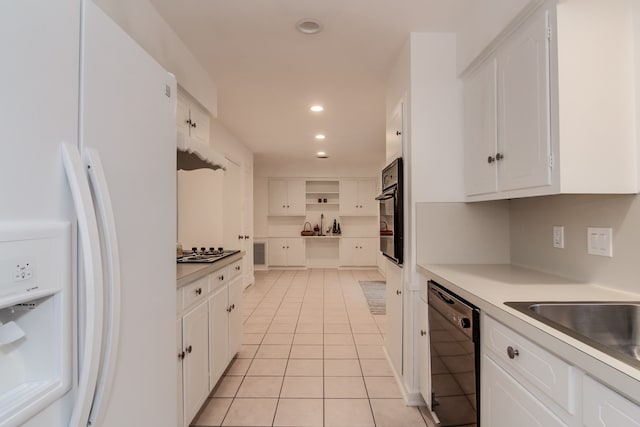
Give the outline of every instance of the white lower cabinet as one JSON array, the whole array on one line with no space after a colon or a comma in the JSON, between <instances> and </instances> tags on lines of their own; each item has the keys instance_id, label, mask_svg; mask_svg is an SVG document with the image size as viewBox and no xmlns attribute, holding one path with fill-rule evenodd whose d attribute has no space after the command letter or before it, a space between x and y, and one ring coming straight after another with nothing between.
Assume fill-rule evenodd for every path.
<instances>
[{"instance_id":1,"label":"white lower cabinet","mask_svg":"<svg viewBox=\"0 0 640 427\"><path fill-rule=\"evenodd\" d=\"M417 329L417 337L419 360L419 391L425 401L429 406L431 405L430 386L430 377L431 369L430 364L428 324L428 304L426 300L421 297L419 301L419 323Z\"/></svg>"},{"instance_id":2,"label":"white lower cabinet","mask_svg":"<svg viewBox=\"0 0 640 427\"><path fill-rule=\"evenodd\" d=\"M482 316L481 409L481 424L485 426L498 427L516 426L525 427L583 426L588 427L640 427L640 406L622 396L615 391L593 379L589 375L488 316Z\"/></svg>"},{"instance_id":3,"label":"white lower cabinet","mask_svg":"<svg viewBox=\"0 0 640 427\"><path fill-rule=\"evenodd\" d=\"M208 307L205 300L182 317L182 334L183 350L185 354L183 361L183 383L185 426L195 416L206 399L210 390L207 375L209 362L208 338Z\"/></svg>"},{"instance_id":4,"label":"white lower cabinet","mask_svg":"<svg viewBox=\"0 0 640 427\"><path fill-rule=\"evenodd\" d=\"M483 377L481 383L481 406L481 424L493 427L561 427L567 425L554 414L532 394L511 376L497 365L490 356L484 355L483 360Z\"/></svg>"},{"instance_id":5,"label":"white lower cabinet","mask_svg":"<svg viewBox=\"0 0 640 427\"><path fill-rule=\"evenodd\" d=\"M242 337L242 299L243 283L241 274L234 274L235 263L227 271L228 278L223 285L218 284L212 291L209 297L209 382L210 390L214 388L228 365L239 349ZM221 274L215 277L222 277Z\"/></svg>"},{"instance_id":6,"label":"white lower cabinet","mask_svg":"<svg viewBox=\"0 0 640 427\"><path fill-rule=\"evenodd\" d=\"M301 238L269 238L269 266L304 266L306 261L304 240Z\"/></svg>"},{"instance_id":7,"label":"white lower cabinet","mask_svg":"<svg viewBox=\"0 0 640 427\"><path fill-rule=\"evenodd\" d=\"M403 321L402 317L403 309L402 286L402 268L398 266L390 261L386 260L387 265L386 286L386 332L384 340L385 347L393 368L398 375L402 375L403 345Z\"/></svg>"},{"instance_id":8,"label":"white lower cabinet","mask_svg":"<svg viewBox=\"0 0 640 427\"><path fill-rule=\"evenodd\" d=\"M242 337L242 259L237 261L183 287L177 291L176 347L178 362L177 388L178 392L178 427L188 426L205 402L209 394L239 349Z\"/></svg>"},{"instance_id":9,"label":"white lower cabinet","mask_svg":"<svg viewBox=\"0 0 640 427\"><path fill-rule=\"evenodd\" d=\"M378 238L351 238L343 237L340 242L340 265L345 266L376 266L376 257L378 249Z\"/></svg>"},{"instance_id":10,"label":"white lower cabinet","mask_svg":"<svg viewBox=\"0 0 640 427\"><path fill-rule=\"evenodd\" d=\"M586 427L640 427L640 406L628 400L607 387L585 375L583 382L583 425Z\"/></svg>"}]
</instances>

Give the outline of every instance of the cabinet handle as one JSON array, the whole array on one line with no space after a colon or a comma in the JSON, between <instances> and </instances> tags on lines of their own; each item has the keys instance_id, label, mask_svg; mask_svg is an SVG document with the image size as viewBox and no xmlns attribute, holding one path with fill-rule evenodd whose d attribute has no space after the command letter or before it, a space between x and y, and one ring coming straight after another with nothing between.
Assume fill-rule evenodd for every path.
<instances>
[{"instance_id":1,"label":"cabinet handle","mask_svg":"<svg viewBox=\"0 0 640 427\"><path fill-rule=\"evenodd\" d=\"M244 238L241 234L240 236L239 234L238 239L244 239Z\"/></svg>"},{"instance_id":2,"label":"cabinet handle","mask_svg":"<svg viewBox=\"0 0 640 427\"><path fill-rule=\"evenodd\" d=\"M420 331L420 335L423 336L427 335L426 334L426 331L421 329Z\"/></svg>"},{"instance_id":3,"label":"cabinet handle","mask_svg":"<svg viewBox=\"0 0 640 427\"><path fill-rule=\"evenodd\" d=\"M498 161L504 159L504 155L500 153L497 153L495 157L496 161Z\"/></svg>"},{"instance_id":4,"label":"cabinet handle","mask_svg":"<svg viewBox=\"0 0 640 427\"><path fill-rule=\"evenodd\" d=\"M235 309L235 304L232 304L231 306L231 310Z\"/></svg>"},{"instance_id":5,"label":"cabinet handle","mask_svg":"<svg viewBox=\"0 0 640 427\"><path fill-rule=\"evenodd\" d=\"M191 126L194 128L196 128L197 125L196 122L192 122Z\"/></svg>"},{"instance_id":6,"label":"cabinet handle","mask_svg":"<svg viewBox=\"0 0 640 427\"><path fill-rule=\"evenodd\" d=\"M221 275L219 278L219 280L223 281L224 279L224 275Z\"/></svg>"},{"instance_id":7,"label":"cabinet handle","mask_svg":"<svg viewBox=\"0 0 640 427\"><path fill-rule=\"evenodd\" d=\"M192 346L190 345L185 349L188 354L190 354L192 351Z\"/></svg>"},{"instance_id":8,"label":"cabinet handle","mask_svg":"<svg viewBox=\"0 0 640 427\"><path fill-rule=\"evenodd\" d=\"M286 205L283 205L282 208L286 208Z\"/></svg>"},{"instance_id":9,"label":"cabinet handle","mask_svg":"<svg viewBox=\"0 0 640 427\"><path fill-rule=\"evenodd\" d=\"M290 208L290 206L288 205L285 207Z\"/></svg>"},{"instance_id":10,"label":"cabinet handle","mask_svg":"<svg viewBox=\"0 0 640 427\"><path fill-rule=\"evenodd\" d=\"M196 295L200 295L202 294L202 290L201 288L197 288L195 291Z\"/></svg>"},{"instance_id":11,"label":"cabinet handle","mask_svg":"<svg viewBox=\"0 0 640 427\"><path fill-rule=\"evenodd\" d=\"M187 119L185 122L186 124L191 125L192 121L191 123L191 119Z\"/></svg>"},{"instance_id":12,"label":"cabinet handle","mask_svg":"<svg viewBox=\"0 0 640 427\"><path fill-rule=\"evenodd\" d=\"M235 268L238 272L240 270L240 266L236 266Z\"/></svg>"},{"instance_id":13,"label":"cabinet handle","mask_svg":"<svg viewBox=\"0 0 640 427\"><path fill-rule=\"evenodd\" d=\"M511 346L508 346L507 349L507 354L510 359L515 359L515 357L519 356L519 351Z\"/></svg>"},{"instance_id":14,"label":"cabinet handle","mask_svg":"<svg viewBox=\"0 0 640 427\"><path fill-rule=\"evenodd\" d=\"M178 358L179 360L183 360L185 357L185 353L183 350L182 352L178 354Z\"/></svg>"},{"instance_id":15,"label":"cabinet handle","mask_svg":"<svg viewBox=\"0 0 640 427\"><path fill-rule=\"evenodd\" d=\"M400 136L402 133L400 131L396 131L396 136Z\"/></svg>"},{"instance_id":16,"label":"cabinet handle","mask_svg":"<svg viewBox=\"0 0 640 427\"><path fill-rule=\"evenodd\" d=\"M487 158L487 162L490 164L492 163L496 160L495 157L490 156Z\"/></svg>"},{"instance_id":17,"label":"cabinet handle","mask_svg":"<svg viewBox=\"0 0 640 427\"><path fill-rule=\"evenodd\" d=\"M230 313L231 311L231 307L229 307L231 306L227 307L226 311Z\"/></svg>"},{"instance_id":18,"label":"cabinet handle","mask_svg":"<svg viewBox=\"0 0 640 427\"><path fill-rule=\"evenodd\" d=\"M396 290L396 294L399 295L401 295L402 291L398 290Z\"/></svg>"},{"instance_id":19,"label":"cabinet handle","mask_svg":"<svg viewBox=\"0 0 640 427\"><path fill-rule=\"evenodd\" d=\"M250 236L246 235L245 234L244 239L249 239L249 237Z\"/></svg>"},{"instance_id":20,"label":"cabinet handle","mask_svg":"<svg viewBox=\"0 0 640 427\"><path fill-rule=\"evenodd\" d=\"M285 247L288 249L291 247L287 246Z\"/></svg>"}]
</instances>

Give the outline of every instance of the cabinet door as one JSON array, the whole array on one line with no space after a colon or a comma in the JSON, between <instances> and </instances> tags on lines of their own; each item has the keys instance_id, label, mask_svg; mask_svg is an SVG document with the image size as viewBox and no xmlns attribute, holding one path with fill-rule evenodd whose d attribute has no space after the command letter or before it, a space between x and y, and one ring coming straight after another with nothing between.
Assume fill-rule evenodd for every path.
<instances>
[{"instance_id":1,"label":"cabinet door","mask_svg":"<svg viewBox=\"0 0 640 427\"><path fill-rule=\"evenodd\" d=\"M270 180L269 183L268 197L269 205L269 213L273 215L287 215L287 182L283 180Z\"/></svg>"},{"instance_id":2,"label":"cabinet door","mask_svg":"<svg viewBox=\"0 0 640 427\"><path fill-rule=\"evenodd\" d=\"M283 266L287 265L287 253L286 249L287 243L286 239L278 238L270 238L268 242L268 258L270 266Z\"/></svg>"},{"instance_id":3,"label":"cabinet door","mask_svg":"<svg viewBox=\"0 0 640 427\"><path fill-rule=\"evenodd\" d=\"M208 355L209 351L208 346L208 305L205 301L183 317L183 345L185 350L184 367L184 403L185 425L189 425L193 418L197 413L209 394L209 360Z\"/></svg>"},{"instance_id":4,"label":"cabinet door","mask_svg":"<svg viewBox=\"0 0 640 427\"><path fill-rule=\"evenodd\" d=\"M190 124L190 119L189 104L187 100L179 93L177 97L176 116L176 125L177 131L182 133L189 136L191 127Z\"/></svg>"},{"instance_id":5,"label":"cabinet door","mask_svg":"<svg viewBox=\"0 0 640 427\"><path fill-rule=\"evenodd\" d=\"M359 244L358 265L363 266L375 266L376 264L378 247L379 245L379 238L359 238Z\"/></svg>"},{"instance_id":6,"label":"cabinet door","mask_svg":"<svg viewBox=\"0 0 640 427\"><path fill-rule=\"evenodd\" d=\"M182 355L184 350L183 346L182 327L182 320L180 317L176 322L176 351L178 364L177 369L177 394L178 398L177 423L177 427L184 427L184 414L183 369L183 357Z\"/></svg>"},{"instance_id":7,"label":"cabinet door","mask_svg":"<svg viewBox=\"0 0 640 427\"><path fill-rule=\"evenodd\" d=\"M583 406L583 425L586 427L640 427L640 406L628 400L607 387L595 381L589 377L585 376L583 385L584 389L583 394L584 401Z\"/></svg>"},{"instance_id":8,"label":"cabinet door","mask_svg":"<svg viewBox=\"0 0 640 427\"><path fill-rule=\"evenodd\" d=\"M210 315L209 320L209 388L212 389L217 383L227 366L228 358L229 327L228 298L228 287L225 285L216 290L210 297L208 302Z\"/></svg>"},{"instance_id":9,"label":"cabinet door","mask_svg":"<svg viewBox=\"0 0 640 427\"><path fill-rule=\"evenodd\" d=\"M304 215L306 210L306 205L305 180L288 180L287 183L287 215Z\"/></svg>"},{"instance_id":10,"label":"cabinet door","mask_svg":"<svg viewBox=\"0 0 640 427\"><path fill-rule=\"evenodd\" d=\"M340 180L340 192L339 196L340 210L340 215L346 216L349 215L358 215L359 208L357 206L359 205L358 200L358 181L354 179Z\"/></svg>"},{"instance_id":11,"label":"cabinet door","mask_svg":"<svg viewBox=\"0 0 640 427\"><path fill-rule=\"evenodd\" d=\"M390 261L385 260L387 267L386 300L386 323L385 346L391 362L397 374L402 375L403 332L402 309L402 269Z\"/></svg>"},{"instance_id":12,"label":"cabinet door","mask_svg":"<svg viewBox=\"0 0 640 427\"><path fill-rule=\"evenodd\" d=\"M287 240L286 246L287 246L286 250L287 264L285 265L294 266L304 266L306 261L306 257L304 239L302 238L292 238Z\"/></svg>"},{"instance_id":13,"label":"cabinet door","mask_svg":"<svg viewBox=\"0 0 640 427\"><path fill-rule=\"evenodd\" d=\"M190 109L191 127L191 131L190 135L198 141L204 144L209 145L210 120L209 114L204 110L197 106L192 104Z\"/></svg>"},{"instance_id":14,"label":"cabinet door","mask_svg":"<svg viewBox=\"0 0 640 427\"><path fill-rule=\"evenodd\" d=\"M484 354L482 367L481 396L481 425L496 427L561 427L567 426L532 394L502 369L489 357Z\"/></svg>"},{"instance_id":15,"label":"cabinet door","mask_svg":"<svg viewBox=\"0 0 640 427\"><path fill-rule=\"evenodd\" d=\"M551 184L550 157L549 80L549 53L547 35L547 19L545 11L541 9L534 17L526 22L511 38L498 57L498 121L499 125L498 140L499 153L505 157L497 162L498 166L499 187L501 191L545 186Z\"/></svg>"},{"instance_id":16,"label":"cabinet door","mask_svg":"<svg viewBox=\"0 0 640 427\"><path fill-rule=\"evenodd\" d=\"M370 215L375 216L377 213L379 203L374 199L380 193L381 189L378 189L377 181L373 179L365 179L358 182L358 200L360 208L358 209L360 215Z\"/></svg>"},{"instance_id":17,"label":"cabinet door","mask_svg":"<svg viewBox=\"0 0 640 427\"><path fill-rule=\"evenodd\" d=\"M419 390L423 398L428 405L431 406L430 385L430 375L431 371L430 367L428 325L427 315L428 305L424 300L420 299L419 302L419 321L416 333L417 333L416 343L418 343L419 359Z\"/></svg>"},{"instance_id":18,"label":"cabinet door","mask_svg":"<svg viewBox=\"0 0 640 427\"><path fill-rule=\"evenodd\" d=\"M496 91L496 63L495 59L483 65L475 74L464 82L464 124L465 128L464 147L465 190L468 196L491 193L497 192L497 168L495 158L497 152Z\"/></svg>"},{"instance_id":19,"label":"cabinet door","mask_svg":"<svg viewBox=\"0 0 640 427\"><path fill-rule=\"evenodd\" d=\"M358 252L358 239L352 238L342 238L340 241L339 253L340 265L345 266L355 266Z\"/></svg>"},{"instance_id":20,"label":"cabinet door","mask_svg":"<svg viewBox=\"0 0 640 427\"><path fill-rule=\"evenodd\" d=\"M229 285L229 302L231 310L229 314L229 360L232 359L239 350L242 340L243 307L242 301L243 299L243 280L242 276L237 276Z\"/></svg>"}]
</instances>

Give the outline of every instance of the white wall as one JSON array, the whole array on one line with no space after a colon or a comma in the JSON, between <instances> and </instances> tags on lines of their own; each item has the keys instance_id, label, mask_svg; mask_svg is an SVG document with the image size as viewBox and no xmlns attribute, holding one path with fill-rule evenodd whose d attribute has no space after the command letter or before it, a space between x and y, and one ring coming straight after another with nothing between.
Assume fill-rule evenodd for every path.
<instances>
[{"instance_id":1,"label":"white wall","mask_svg":"<svg viewBox=\"0 0 640 427\"><path fill-rule=\"evenodd\" d=\"M178 218L177 240L183 245L183 249L187 250L194 246L198 247L223 246L223 225L222 221L223 215L222 197L224 178L223 170L202 169L198 170L177 172Z\"/></svg>"},{"instance_id":2,"label":"white wall","mask_svg":"<svg viewBox=\"0 0 640 427\"><path fill-rule=\"evenodd\" d=\"M186 46L158 13L148 0L123 1L117 0L94 0L98 5L140 45L166 69L175 75L179 85L185 89L193 96L215 117L217 113L217 87L206 71Z\"/></svg>"},{"instance_id":3,"label":"white wall","mask_svg":"<svg viewBox=\"0 0 640 427\"><path fill-rule=\"evenodd\" d=\"M578 280L596 283L611 287L640 293L639 268L638 257L640 253L640 196L632 195L561 195L535 198L517 199L511 200L511 257L513 263L553 273ZM613 258L587 255L587 228L591 226L613 228ZM553 225L563 225L565 229L565 249L552 248L552 229Z\"/></svg>"},{"instance_id":4,"label":"white wall","mask_svg":"<svg viewBox=\"0 0 640 427\"><path fill-rule=\"evenodd\" d=\"M461 73L471 62L506 26L527 4L536 2L538 0L486 0L468 2L465 6L466 13L458 31L457 66L457 74Z\"/></svg>"}]
</instances>

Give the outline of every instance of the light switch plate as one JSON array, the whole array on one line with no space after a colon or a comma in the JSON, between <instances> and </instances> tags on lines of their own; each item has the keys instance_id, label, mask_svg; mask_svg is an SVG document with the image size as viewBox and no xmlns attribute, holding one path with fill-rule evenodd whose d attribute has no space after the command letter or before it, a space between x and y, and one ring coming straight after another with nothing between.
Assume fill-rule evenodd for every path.
<instances>
[{"instance_id":1,"label":"light switch plate","mask_svg":"<svg viewBox=\"0 0 640 427\"><path fill-rule=\"evenodd\" d=\"M553 226L553 247L556 248L563 249L564 247L564 226Z\"/></svg>"},{"instance_id":2,"label":"light switch plate","mask_svg":"<svg viewBox=\"0 0 640 427\"><path fill-rule=\"evenodd\" d=\"M600 256L611 257L613 256L612 249L612 228L596 227L587 227L587 248L588 254Z\"/></svg>"}]
</instances>

